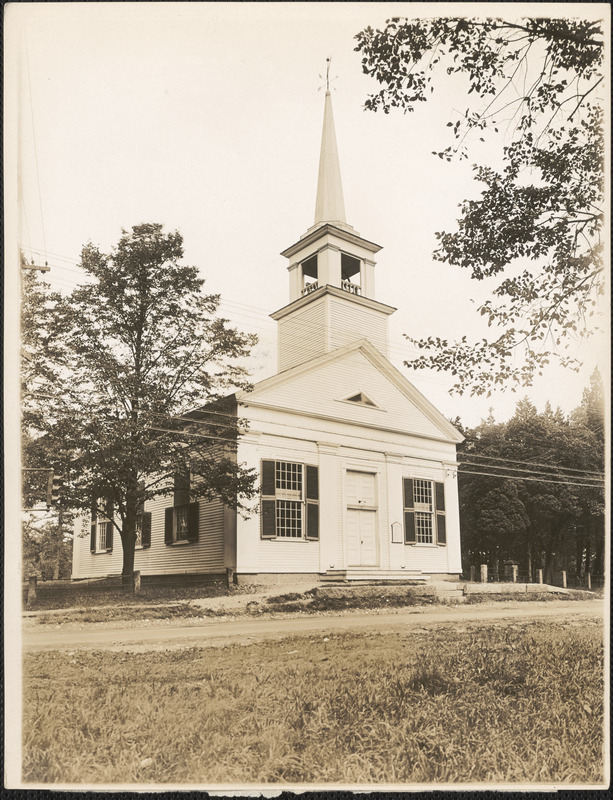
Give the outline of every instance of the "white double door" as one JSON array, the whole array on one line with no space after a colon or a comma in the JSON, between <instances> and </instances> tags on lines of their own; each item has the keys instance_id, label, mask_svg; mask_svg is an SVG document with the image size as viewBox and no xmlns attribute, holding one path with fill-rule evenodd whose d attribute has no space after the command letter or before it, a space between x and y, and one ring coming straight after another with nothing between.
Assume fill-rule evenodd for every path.
<instances>
[{"instance_id":1,"label":"white double door","mask_svg":"<svg viewBox=\"0 0 613 800\"><path fill-rule=\"evenodd\" d=\"M347 566L378 566L377 524L376 476L370 473L348 470L346 474L346 526Z\"/></svg>"}]
</instances>

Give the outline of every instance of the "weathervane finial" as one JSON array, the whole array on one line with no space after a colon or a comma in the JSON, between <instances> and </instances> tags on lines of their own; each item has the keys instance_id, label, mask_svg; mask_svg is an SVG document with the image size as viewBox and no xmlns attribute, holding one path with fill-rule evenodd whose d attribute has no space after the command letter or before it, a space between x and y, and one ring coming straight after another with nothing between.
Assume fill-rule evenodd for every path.
<instances>
[{"instance_id":1,"label":"weathervane finial","mask_svg":"<svg viewBox=\"0 0 613 800\"><path fill-rule=\"evenodd\" d=\"M337 76L330 78L331 55L326 58L326 63L325 86L326 92L329 93L330 91L331 82L336 79ZM320 91L324 86L319 86L317 91ZM318 76L323 80L324 76L321 74Z\"/></svg>"}]
</instances>

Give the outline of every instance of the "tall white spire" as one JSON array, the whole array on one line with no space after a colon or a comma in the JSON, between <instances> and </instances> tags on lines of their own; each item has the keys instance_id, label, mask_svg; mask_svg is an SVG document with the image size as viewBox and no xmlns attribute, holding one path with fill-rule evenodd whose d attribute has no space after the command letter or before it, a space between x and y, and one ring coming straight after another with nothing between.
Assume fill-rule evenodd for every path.
<instances>
[{"instance_id":1,"label":"tall white spire","mask_svg":"<svg viewBox=\"0 0 613 800\"><path fill-rule=\"evenodd\" d=\"M346 225L346 221L342 186L330 91L326 90L324 116L319 168L314 225L326 223Z\"/></svg>"}]
</instances>

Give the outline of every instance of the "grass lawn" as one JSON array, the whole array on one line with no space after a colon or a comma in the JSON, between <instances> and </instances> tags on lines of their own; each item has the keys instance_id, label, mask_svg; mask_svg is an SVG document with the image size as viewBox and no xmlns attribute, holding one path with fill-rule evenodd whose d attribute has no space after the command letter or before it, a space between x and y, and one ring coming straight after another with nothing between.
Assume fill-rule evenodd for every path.
<instances>
[{"instance_id":1,"label":"grass lawn","mask_svg":"<svg viewBox=\"0 0 613 800\"><path fill-rule=\"evenodd\" d=\"M593 783L603 781L603 630L598 620L576 623L546 622L446 625L402 633L369 633L296 637L250 645L127 654L90 651L29 653L24 657L24 781L51 783L234 783L343 783L520 782Z\"/></svg>"}]
</instances>

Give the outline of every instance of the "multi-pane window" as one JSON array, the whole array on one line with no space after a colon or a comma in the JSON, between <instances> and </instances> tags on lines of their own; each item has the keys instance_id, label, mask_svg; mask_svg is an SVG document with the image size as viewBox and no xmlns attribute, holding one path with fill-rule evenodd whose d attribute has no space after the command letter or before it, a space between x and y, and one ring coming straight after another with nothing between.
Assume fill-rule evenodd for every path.
<instances>
[{"instance_id":1,"label":"multi-pane window","mask_svg":"<svg viewBox=\"0 0 613 800\"><path fill-rule=\"evenodd\" d=\"M276 507L276 532L278 537L302 538L302 512L303 506L302 502L278 500Z\"/></svg>"},{"instance_id":2,"label":"multi-pane window","mask_svg":"<svg viewBox=\"0 0 613 800\"><path fill-rule=\"evenodd\" d=\"M187 504L175 508L176 518L176 532L175 539L179 541L188 539L189 523L189 505Z\"/></svg>"},{"instance_id":3,"label":"multi-pane window","mask_svg":"<svg viewBox=\"0 0 613 800\"><path fill-rule=\"evenodd\" d=\"M275 495L277 499L276 508L276 535L279 537L302 538L303 508L303 464L277 461L275 465Z\"/></svg>"},{"instance_id":4,"label":"multi-pane window","mask_svg":"<svg viewBox=\"0 0 613 800\"><path fill-rule=\"evenodd\" d=\"M292 493L296 495L298 499L302 499L302 486L303 464L276 461L275 464L275 485L277 497L282 492Z\"/></svg>"},{"instance_id":5,"label":"multi-pane window","mask_svg":"<svg viewBox=\"0 0 613 800\"><path fill-rule=\"evenodd\" d=\"M422 544L429 544L433 542L433 518L432 482L427 480L415 479L413 482L413 495L415 514L415 520L416 542Z\"/></svg>"},{"instance_id":6,"label":"multi-pane window","mask_svg":"<svg viewBox=\"0 0 613 800\"><path fill-rule=\"evenodd\" d=\"M102 553L111 551L113 547L113 517L114 513L112 500L108 499L95 498L92 505L90 549L92 553Z\"/></svg>"},{"instance_id":7,"label":"multi-pane window","mask_svg":"<svg viewBox=\"0 0 613 800\"><path fill-rule=\"evenodd\" d=\"M199 538L200 521L199 516L199 505L197 501L190 502L190 471L186 465L177 470L174 476L173 495L173 505L165 509L164 532L164 540L166 545L172 545L176 543L197 542Z\"/></svg>"},{"instance_id":8,"label":"multi-pane window","mask_svg":"<svg viewBox=\"0 0 613 800\"><path fill-rule=\"evenodd\" d=\"M446 524L444 483L423 479L404 478L403 482L405 543L410 544L431 544L446 545Z\"/></svg>"},{"instance_id":9,"label":"multi-pane window","mask_svg":"<svg viewBox=\"0 0 613 800\"><path fill-rule=\"evenodd\" d=\"M106 551L107 547L107 538L110 526L113 524L108 521L98 521L97 540L97 551Z\"/></svg>"},{"instance_id":10,"label":"multi-pane window","mask_svg":"<svg viewBox=\"0 0 613 800\"><path fill-rule=\"evenodd\" d=\"M415 515L416 542L419 544L430 544L433 540L432 519L432 515L421 512L416 512Z\"/></svg>"},{"instance_id":11,"label":"multi-pane window","mask_svg":"<svg viewBox=\"0 0 613 800\"><path fill-rule=\"evenodd\" d=\"M136 518L136 538L135 547L142 547L143 543L143 514L139 513Z\"/></svg>"},{"instance_id":12,"label":"multi-pane window","mask_svg":"<svg viewBox=\"0 0 613 800\"><path fill-rule=\"evenodd\" d=\"M293 462L266 460L262 462L262 496L261 513L263 538L308 539L317 539L319 535L318 498L318 467Z\"/></svg>"}]
</instances>

